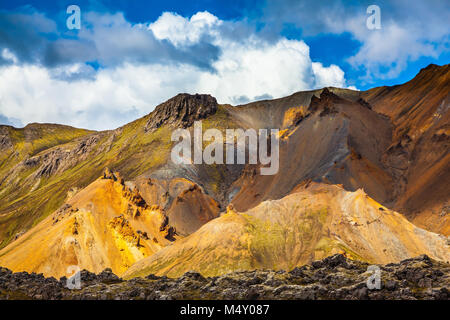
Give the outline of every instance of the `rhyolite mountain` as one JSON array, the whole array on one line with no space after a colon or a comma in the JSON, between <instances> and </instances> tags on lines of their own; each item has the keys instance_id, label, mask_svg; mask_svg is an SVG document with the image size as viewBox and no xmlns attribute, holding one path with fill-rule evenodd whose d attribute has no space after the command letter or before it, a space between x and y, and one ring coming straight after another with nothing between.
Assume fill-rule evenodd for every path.
<instances>
[{"instance_id":1,"label":"rhyolite mountain","mask_svg":"<svg viewBox=\"0 0 450 320\"><path fill-rule=\"evenodd\" d=\"M174 277L192 269L210 276L238 270L265 269L290 269L336 253L372 263L389 263L424 253L437 260L449 261L450 209L450 118L449 106L450 66L429 65L408 83L391 87L379 87L364 92L335 88L299 92L284 98L260 101L238 106L222 105L209 95L180 94L156 107L152 113L115 130L97 132L50 124L32 124L20 129L0 125L0 265L16 271L35 271L50 276L64 276L68 266L76 265L98 273L108 266L117 274L130 277L152 273ZM278 173L271 176L259 175L259 165L176 165L170 161L172 131L177 128L191 129L195 120L202 120L203 129L216 128L222 131L229 128L280 129L280 164Z\"/></svg>"}]
</instances>

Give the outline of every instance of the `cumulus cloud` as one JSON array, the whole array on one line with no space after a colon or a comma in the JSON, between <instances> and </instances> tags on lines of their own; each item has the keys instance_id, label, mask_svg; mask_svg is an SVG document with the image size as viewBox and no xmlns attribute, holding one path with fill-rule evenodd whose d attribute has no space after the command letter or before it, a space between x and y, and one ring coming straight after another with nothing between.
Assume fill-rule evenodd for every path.
<instances>
[{"instance_id":1,"label":"cumulus cloud","mask_svg":"<svg viewBox=\"0 0 450 320\"><path fill-rule=\"evenodd\" d=\"M0 51L6 48L22 63L38 64L51 68L71 64L90 62L96 62L105 67L113 67L127 62L148 64L149 63L189 63L205 69L210 68L210 62L218 58L219 52L218 48L206 41L198 40L181 48L177 48L170 42L157 40L152 31L142 24L133 24L127 21L121 12L113 14L105 13L87 12L83 14L83 27L79 32L60 31L56 26L56 22L28 7L17 12L0 11ZM8 63L3 57L0 64Z\"/></svg>"},{"instance_id":2,"label":"cumulus cloud","mask_svg":"<svg viewBox=\"0 0 450 320\"><path fill-rule=\"evenodd\" d=\"M199 12L188 19L173 13L166 12L155 22L148 26L158 39L169 41L178 47L193 43L207 37L212 44L220 48L221 52L220 58L212 63L212 67L216 72L202 74L198 87L213 92L222 101L229 103L238 103L248 100L256 100L262 97L280 97L299 90L328 86L346 86L344 72L336 65L325 67L320 63L313 63L310 58L308 46L302 41L283 38L274 41L270 41L253 33L249 33L248 29L243 32L241 26L226 21L222 21L208 12ZM242 37L235 37L238 31Z\"/></svg>"},{"instance_id":3,"label":"cumulus cloud","mask_svg":"<svg viewBox=\"0 0 450 320\"><path fill-rule=\"evenodd\" d=\"M6 49L20 61L27 62L33 62L39 60L50 41L45 37L50 34L54 34L57 30L55 22L47 18L42 14L28 8L24 8L21 12L14 12L0 11L0 51Z\"/></svg>"},{"instance_id":4,"label":"cumulus cloud","mask_svg":"<svg viewBox=\"0 0 450 320\"><path fill-rule=\"evenodd\" d=\"M325 67L319 62L313 62L312 65L313 72L315 76L315 87L321 87L330 86L339 87L343 87L343 83L345 83L344 71L335 65L330 65L330 67Z\"/></svg>"},{"instance_id":5,"label":"cumulus cloud","mask_svg":"<svg viewBox=\"0 0 450 320\"><path fill-rule=\"evenodd\" d=\"M7 117L18 117L23 123L36 122L58 122L86 128L103 129L114 128L150 112L156 105L181 92L196 93L209 93L216 97L220 103L240 104L252 100L281 97L297 91L327 86L346 87L344 72L337 65L324 66L319 62L312 62L309 53L309 47L302 41L283 38L271 39L263 37L241 22L224 21L207 12L200 12L188 18L172 13L164 13L156 21L145 24L132 24L126 21L122 14L106 15L87 13L86 18L91 25L85 30L81 29L78 39L59 39L46 47L47 63L19 63L0 66L0 113ZM93 58L104 65L97 69L88 64Z\"/></svg>"},{"instance_id":6,"label":"cumulus cloud","mask_svg":"<svg viewBox=\"0 0 450 320\"><path fill-rule=\"evenodd\" d=\"M198 43L201 39L207 35L218 37L218 27L223 26L223 21L219 20L217 17L206 11L203 12L198 12L189 19L187 19L175 13L165 12L154 22L149 25L149 29L152 30L156 37L160 39L167 39L175 45L177 46L181 46Z\"/></svg>"},{"instance_id":7,"label":"cumulus cloud","mask_svg":"<svg viewBox=\"0 0 450 320\"><path fill-rule=\"evenodd\" d=\"M302 29L302 35L311 36L323 33L339 34L350 33L354 39L360 42L361 46L355 54L348 58L348 62L355 68L365 71L365 80L396 78L405 69L410 61L414 61L422 57L431 57L435 58L449 49L450 41L449 29L445 27L450 19L450 2L438 0L420 1L399 0L393 1L380 1L375 3L370 0L365 0L354 2L339 0L309 1L300 0L269 0L266 10L264 20L274 32L279 32L286 23L290 23ZM381 29L369 30L366 25L366 21L369 16L366 11L367 7L373 4L378 4L381 10Z\"/></svg>"}]
</instances>

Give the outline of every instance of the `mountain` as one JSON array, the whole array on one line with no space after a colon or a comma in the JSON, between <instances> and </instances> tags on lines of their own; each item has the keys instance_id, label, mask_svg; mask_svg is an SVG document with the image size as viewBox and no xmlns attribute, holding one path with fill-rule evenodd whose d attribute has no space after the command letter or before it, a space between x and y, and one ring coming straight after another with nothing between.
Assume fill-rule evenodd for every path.
<instances>
[{"instance_id":1,"label":"mountain","mask_svg":"<svg viewBox=\"0 0 450 320\"><path fill-rule=\"evenodd\" d=\"M450 65L441 66L430 65L420 71L414 79L400 86L375 88L361 94L367 100L376 112L388 116L393 128L390 146L382 156L396 182L392 207L401 212L417 224L434 231L450 235L450 204L449 200L450 162L450 112Z\"/></svg>"},{"instance_id":2,"label":"mountain","mask_svg":"<svg viewBox=\"0 0 450 320\"><path fill-rule=\"evenodd\" d=\"M71 263L96 272L108 267L118 274L128 276L150 272L177 275L189 269L212 275L239 269L266 268L291 268L342 251L351 257L374 263L386 263L425 253L436 259L448 261L449 209L449 116L448 107L450 67L430 65L409 82L397 86L376 88L363 92L337 88L329 88L300 92L280 99L259 101L239 106L221 105L210 95L180 94L159 105L148 115L115 130L97 132L56 125L33 124L21 129L0 125L0 265L19 271L42 272L47 275L62 275ZM279 171L273 175L259 175L260 164L175 164L169 159L172 148L171 133L177 128L184 128L193 133L193 122L202 120L203 129L279 129Z\"/></svg>"},{"instance_id":3,"label":"mountain","mask_svg":"<svg viewBox=\"0 0 450 320\"><path fill-rule=\"evenodd\" d=\"M110 267L115 274L122 274L134 263L157 252L174 241L179 237L175 230L180 234L192 232L200 225L218 216L217 203L209 197L195 184L185 181L172 181L170 186L160 186L157 181L147 179L143 194L148 198L169 200L174 197L174 203L169 208L162 203L149 205L135 186L126 185L119 173L112 173L108 168L104 174L91 184L71 197L63 206L5 248L0 254L2 265L15 270L29 270L49 276L65 276L68 266L77 265L98 272ZM161 197L161 193L168 194L167 198ZM195 206L196 210L188 210Z\"/></svg>"},{"instance_id":4,"label":"mountain","mask_svg":"<svg viewBox=\"0 0 450 320\"><path fill-rule=\"evenodd\" d=\"M357 98L358 92L325 89L317 92L303 92L272 102L255 103L243 107L253 114L279 113L259 124L264 127L279 127L283 134L280 140L280 168L278 174L270 176L255 175L242 177L233 184L238 190L232 201L237 210L242 211L248 210L264 200L279 199L289 193L296 185L308 179L334 184L342 184L348 190L355 190L362 188L377 201L386 202L392 193L394 182L380 156L389 145L390 135L390 128L388 119L370 109L366 104ZM342 98L339 94L347 98Z\"/></svg>"},{"instance_id":5,"label":"mountain","mask_svg":"<svg viewBox=\"0 0 450 320\"><path fill-rule=\"evenodd\" d=\"M71 194L86 187L101 175L106 167L119 171L125 180L132 180L142 177L147 178L151 176L165 180L184 178L194 182L201 182L214 198L223 203L222 190L241 173L235 166L226 167L200 166L193 169L173 165L170 161L172 123L155 125L155 118L166 112L172 111L172 121L177 124L185 118L200 119L214 112L214 116L203 121L205 128L210 127L227 128L229 122L227 114L212 96L202 95L193 96L182 94L158 106L153 113L115 130L95 132L62 126L46 125L29 125L22 130L0 125L0 138L2 149L0 161L0 248L5 246L63 205ZM216 105L207 112L203 111L202 98Z\"/></svg>"},{"instance_id":6,"label":"mountain","mask_svg":"<svg viewBox=\"0 0 450 320\"><path fill-rule=\"evenodd\" d=\"M240 213L230 209L222 216L207 223L196 232L149 257L138 261L122 276L127 279L155 274L160 276L179 277L188 271L194 270L206 276L216 276L239 270L267 269L274 270L290 270L337 253L341 253L355 260L377 263L397 262L424 253L435 259L450 262L450 246L446 237L417 228L400 214L385 208L369 197L361 190L349 193L338 186L311 183L299 187L289 195L279 200L265 201L250 210Z\"/></svg>"},{"instance_id":7,"label":"mountain","mask_svg":"<svg viewBox=\"0 0 450 320\"><path fill-rule=\"evenodd\" d=\"M86 145L75 141L86 141L86 137L93 132L66 126L50 124L30 124L21 129L0 125L0 248L8 243L19 233L30 228L43 217L58 208L61 204L59 191L72 188L63 182L59 184L56 177L55 184L47 184L47 177L55 174L58 168L60 173L68 168L69 158L65 166L55 160L57 154L65 154L68 148L74 149L73 153L82 153ZM68 152L66 158L71 157Z\"/></svg>"}]
</instances>

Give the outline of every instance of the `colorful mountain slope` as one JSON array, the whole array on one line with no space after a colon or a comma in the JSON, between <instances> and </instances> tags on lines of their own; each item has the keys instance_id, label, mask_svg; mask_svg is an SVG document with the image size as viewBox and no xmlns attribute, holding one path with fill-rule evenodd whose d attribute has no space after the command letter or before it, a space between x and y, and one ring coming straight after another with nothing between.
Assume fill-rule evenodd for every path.
<instances>
[{"instance_id":1,"label":"colorful mountain slope","mask_svg":"<svg viewBox=\"0 0 450 320\"><path fill-rule=\"evenodd\" d=\"M336 184L343 184L346 189L355 190L361 187L379 202L390 202L393 186L393 181L381 159L381 155L388 146L391 132L388 120L370 109L362 103L344 99L324 88L319 98L308 93L310 101L297 118L294 125L290 125L284 129L280 145L280 170L275 176L260 176L255 169L247 175L243 176L234 185L238 191L232 200L233 205L240 211L247 210L253 207L262 201L270 199L279 199L286 195L298 184L307 179ZM288 109L281 118L285 124L288 113L292 109Z\"/></svg>"},{"instance_id":2,"label":"colorful mountain slope","mask_svg":"<svg viewBox=\"0 0 450 320\"><path fill-rule=\"evenodd\" d=\"M450 234L450 201L449 197L450 179L450 65L441 66L430 65L425 68L412 80L402 85L391 87L380 87L362 93L363 97L372 105L374 110L389 117L393 125L393 136L390 146L383 155L384 161L391 169L392 175L397 183L394 192L395 202L392 207L405 214L414 222L428 229L448 235Z\"/></svg>"},{"instance_id":3,"label":"colorful mountain slope","mask_svg":"<svg viewBox=\"0 0 450 320\"><path fill-rule=\"evenodd\" d=\"M2 151L0 161L0 248L4 247L15 238L37 224L63 204L73 189L82 189L91 183L101 175L106 166L120 172L127 181L141 177L149 178L151 174L160 179L169 180L175 177L185 177L194 182L201 183L208 193L212 194L219 202L223 200L222 191L239 176L241 167L212 166L186 167L175 166L170 162L171 134L176 125L182 125L187 117L191 120L200 120L209 115L208 119L204 120L204 127L228 128L234 126L223 107L218 105L213 97L205 95L192 95L183 94L171 99L157 107L153 113L115 130L99 132L90 132L63 126L38 125L41 131L29 133L36 125L27 126L24 130L1 126L0 137L1 145L6 151ZM154 124L154 115L162 117L161 114L172 122ZM205 112L203 104L196 104L205 100L210 104ZM29 136L36 136L35 140L30 140Z\"/></svg>"},{"instance_id":4,"label":"colorful mountain slope","mask_svg":"<svg viewBox=\"0 0 450 320\"><path fill-rule=\"evenodd\" d=\"M437 259L449 259L443 250L448 250L446 239L413 226L391 208L428 231L450 235L449 175L450 171L449 109L450 67L430 65L407 84L372 89L364 92L335 88L299 92L285 98L261 101L239 106L221 105L211 96L180 94L156 107L152 113L115 130L95 132L57 125L33 124L21 129L0 125L0 249L0 265L10 266L14 271L33 270L63 275L68 264L75 263L96 272L108 266L120 275L134 262L130 274L137 274L141 268L162 274L176 274L190 268L199 268L209 275L238 269L261 268L290 268L341 250L360 259L381 263L426 253ZM176 165L170 161L171 134L175 128L186 128L192 132L192 123L202 119L203 129L214 128L224 131L231 128L280 129L280 171L272 176L259 176L259 165ZM148 221L129 213L125 207L136 205L128 197L134 193L138 194L144 207L138 210L154 217ZM76 223L85 231L76 229L83 241L67 241ZM297 187L306 181L338 185L343 188L313 184L301 192ZM110 172L105 175L111 178L98 180L106 166L122 173L122 179ZM134 244L138 230L147 233L148 239L139 238L139 245ZM226 215L218 216L230 204L243 215L230 210ZM346 198L361 199L348 204ZM123 231L127 240L117 238ZM32 252L37 252L34 259L28 259ZM303 192L311 199L299 198ZM175 244L162 249L174 240ZM89 206L98 202L94 210ZM59 215L68 216L60 221Z\"/></svg>"},{"instance_id":5,"label":"colorful mountain slope","mask_svg":"<svg viewBox=\"0 0 450 320\"><path fill-rule=\"evenodd\" d=\"M217 203L202 192L198 185L181 180L168 182L169 190L166 200L171 201L171 195L175 197L172 206L167 206L160 202L159 190L151 190L158 183L163 186L165 182L147 181L148 189L144 188L145 199L132 182L124 182L119 173L112 173L107 169L102 177L72 196L63 206L26 233L0 251L0 265L16 270L41 273L45 275L58 277L66 275L69 267L74 266L96 272L109 268L119 275L135 262L151 255L178 239L182 233L188 234L197 230L201 225L218 216ZM189 211L188 207L198 209ZM183 231L177 232L176 226ZM199 200L204 206L198 205Z\"/></svg>"},{"instance_id":6,"label":"colorful mountain slope","mask_svg":"<svg viewBox=\"0 0 450 320\"><path fill-rule=\"evenodd\" d=\"M342 187L313 183L308 183L296 188L293 193L279 200L265 201L254 208L240 214L231 208L222 216L207 223L196 232L163 249L150 257L137 262L124 275L125 279L152 274L177 277L190 270L194 270L206 276L215 276L234 271L260 269L287 270L336 253L343 253L352 258L374 263L396 262L423 253L442 261L450 261L450 246L446 237L417 228L400 214L380 205L361 190L354 192L345 191Z\"/></svg>"}]
</instances>

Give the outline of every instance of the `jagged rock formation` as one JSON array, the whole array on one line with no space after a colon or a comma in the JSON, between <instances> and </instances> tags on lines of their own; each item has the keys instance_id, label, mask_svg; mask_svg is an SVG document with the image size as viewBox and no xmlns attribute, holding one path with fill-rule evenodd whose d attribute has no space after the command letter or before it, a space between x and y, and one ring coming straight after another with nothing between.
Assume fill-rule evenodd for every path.
<instances>
[{"instance_id":1,"label":"jagged rock formation","mask_svg":"<svg viewBox=\"0 0 450 320\"><path fill-rule=\"evenodd\" d=\"M178 94L178 95L159 105L155 109L152 113L145 127L146 131L154 130L158 128L163 124L171 125L186 128L192 126L195 121L203 119L215 113L218 105L216 99L210 95L200 94L193 95L185 94Z\"/></svg>"},{"instance_id":2,"label":"jagged rock formation","mask_svg":"<svg viewBox=\"0 0 450 320\"><path fill-rule=\"evenodd\" d=\"M218 217L220 213L220 205L211 197L198 185L186 179L181 178L177 178L169 180L164 180L153 178L141 178L136 181L136 186L140 191L144 199L149 203L153 203L163 208L168 219L179 235L186 236L198 230L202 225L211 220Z\"/></svg>"},{"instance_id":3,"label":"jagged rock formation","mask_svg":"<svg viewBox=\"0 0 450 320\"><path fill-rule=\"evenodd\" d=\"M309 106L309 110L313 113L320 110L320 116L324 116L328 114L337 113L337 111L334 106L342 102L342 98L339 97L335 94L331 92L328 88L324 88L321 93L319 97L313 96L311 99Z\"/></svg>"},{"instance_id":4,"label":"jagged rock formation","mask_svg":"<svg viewBox=\"0 0 450 320\"><path fill-rule=\"evenodd\" d=\"M14 242L0 251L0 265L16 270L43 273L47 276L64 276L68 267L75 265L93 272L98 272L105 268L110 268L116 273L120 275L135 262L151 255L172 242L197 230L200 226L219 215L218 204L204 193L196 184L182 179L166 182L149 179L138 180L142 184L143 196L133 183L125 182L119 173L106 168L101 177L86 188L73 195L66 203L34 228L17 236ZM165 199L160 194L167 195ZM164 191L166 186L168 191Z\"/></svg>"},{"instance_id":5,"label":"jagged rock formation","mask_svg":"<svg viewBox=\"0 0 450 320\"><path fill-rule=\"evenodd\" d=\"M150 275L145 278L137 278L127 281L120 279L107 269L97 275L84 271L80 272L81 290L67 290L67 278L63 277L59 281L53 278L44 278L42 274L15 273L0 267L0 299L58 299L107 300L111 299L126 300L130 299L137 300L225 299L229 300L240 299L256 300L261 299L286 299L303 300L322 299L345 300L364 299L377 300L381 299L410 300L422 299L431 300L448 300L450 296L449 286L450 278L450 265L433 260L426 256L405 260L399 263L380 266L380 289L368 289L367 280L372 274L368 269L368 264L348 259L341 255L335 255L289 271L277 271L261 270L233 273L211 278L206 278L196 272L189 272L175 279Z\"/></svg>"},{"instance_id":6,"label":"jagged rock formation","mask_svg":"<svg viewBox=\"0 0 450 320\"><path fill-rule=\"evenodd\" d=\"M341 185L352 191L362 188L374 199L392 209L406 214L408 218L428 230L449 235L450 219L445 210L449 203L448 184L450 177L450 145L448 140L449 108L450 66L430 65L409 82L402 85L376 88L362 92L333 88L297 93L285 98L248 104L237 108L230 108L230 113L244 127L281 129L280 170L277 175L268 177L243 175L233 186L235 195L232 202L240 210L246 210L267 199L278 199L284 196L297 184L307 179ZM289 114L298 114L297 126L285 125L285 117ZM302 110L297 113L292 110Z\"/></svg>"},{"instance_id":7,"label":"jagged rock formation","mask_svg":"<svg viewBox=\"0 0 450 320\"><path fill-rule=\"evenodd\" d=\"M122 274L125 270L135 262L154 253L175 239L175 233L173 229L167 222L167 218L163 211L157 205L149 206L136 190L132 190L125 185L119 174L106 170L102 177L72 197L66 204L35 227L21 236L10 245L0 251L0 265L21 271L40 272L47 276L59 276L66 275L67 268L74 265L96 272L108 267L118 274Z\"/></svg>"}]
</instances>

